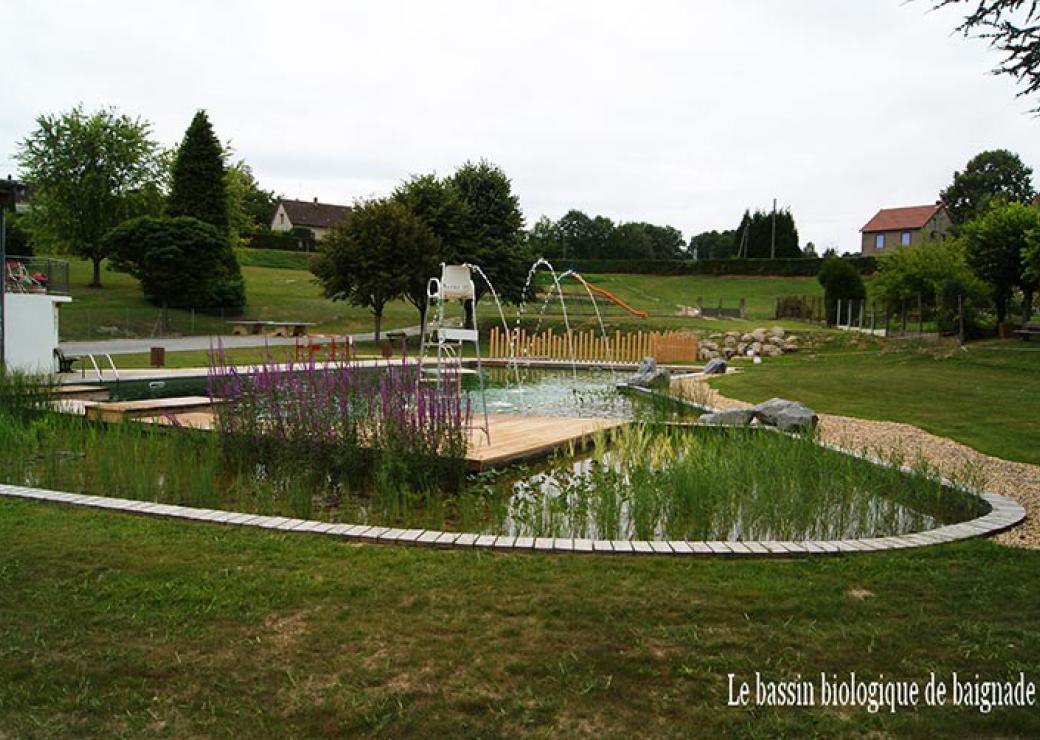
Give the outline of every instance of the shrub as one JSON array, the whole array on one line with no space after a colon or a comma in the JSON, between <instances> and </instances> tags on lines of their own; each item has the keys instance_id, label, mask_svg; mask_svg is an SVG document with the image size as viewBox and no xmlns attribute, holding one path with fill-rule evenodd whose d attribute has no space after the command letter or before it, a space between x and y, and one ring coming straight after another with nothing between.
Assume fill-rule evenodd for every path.
<instances>
[{"instance_id":1,"label":"shrub","mask_svg":"<svg viewBox=\"0 0 1040 740\"><path fill-rule=\"evenodd\" d=\"M123 222L105 236L105 248L111 256L112 268L132 275L139 280L146 298L163 307L186 307L240 308L245 302L244 284L238 264L226 237L214 227L192 217L142 217Z\"/></svg>"},{"instance_id":2,"label":"shrub","mask_svg":"<svg viewBox=\"0 0 1040 740\"><path fill-rule=\"evenodd\" d=\"M298 237L289 231L262 230L251 235L245 246L251 249L261 249L291 251L304 251L304 245Z\"/></svg>"},{"instance_id":3,"label":"shrub","mask_svg":"<svg viewBox=\"0 0 1040 740\"><path fill-rule=\"evenodd\" d=\"M838 300L863 300L866 296L866 290L861 275L847 259L835 257L829 257L824 259L818 274L817 279L824 289L827 318L828 323L832 323L832 318L836 317Z\"/></svg>"}]
</instances>

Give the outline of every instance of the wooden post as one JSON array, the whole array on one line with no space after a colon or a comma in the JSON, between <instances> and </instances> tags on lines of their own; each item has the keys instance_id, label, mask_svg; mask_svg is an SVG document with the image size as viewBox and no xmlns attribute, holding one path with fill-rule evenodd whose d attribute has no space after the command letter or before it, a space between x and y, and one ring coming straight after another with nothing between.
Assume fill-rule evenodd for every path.
<instances>
[{"instance_id":1,"label":"wooden post","mask_svg":"<svg viewBox=\"0 0 1040 740\"><path fill-rule=\"evenodd\" d=\"M958 316L959 334L958 334L960 343L963 344L965 339L964 320L964 312L962 295L958 294L957 300L958 306Z\"/></svg>"},{"instance_id":2,"label":"wooden post","mask_svg":"<svg viewBox=\"0 0 1040 740\"><path fill-rule=\"evenodd\" d=\"M906 302L904 298L901 303L901 324L900 335L905 337L906 333L907 315Z\"/></svg>"},{"instance_id":3,"label":"wooden post","mask_svg":"<svg viewBox=\"0 0 1040 740\"><path fill-rule=\"evenodd\" d=\"M918 296L918 316L919 332L919 336L923 336L923 303L921 293Z\"/></svg>"}]
</instances>

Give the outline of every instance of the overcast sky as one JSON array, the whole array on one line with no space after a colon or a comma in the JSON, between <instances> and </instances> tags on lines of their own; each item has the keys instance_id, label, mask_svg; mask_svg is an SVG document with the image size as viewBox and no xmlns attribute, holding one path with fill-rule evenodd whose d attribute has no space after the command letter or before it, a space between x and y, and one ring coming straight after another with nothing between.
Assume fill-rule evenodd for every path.
<instances>
[{"instance_id":1,"label":"overcast sky","mask_svg":"<svg viewBox=\"0 0 1040 740\"><path fill-rule=\"evenodd\" d=\"M879 208L929 203L973 154L989 148L1011 148L1031 167L1040 167L1040 120L1026 113L1036 102L1015 98L1014 81L987 73L1000 59L981 42L950 33L960 17L955 11L929 12L928 0L755 0L644 2L255 2L2 1L4 64L0 94L0 175L14 170L13 153L39 113L110 105L153 122L158 140L175 145L198 107L207 109L218 135L251 164L263 187L294 197L344 203L388 192L410 172L448 174L466 159L488 158L505 168L530 224L544 213L556 219L572 207L617 219L672 224L686 234L735 227L745 207L770 207L773 197L793 211L803 243L858 250L858 230Z\"/></svg>"}]
</instances>

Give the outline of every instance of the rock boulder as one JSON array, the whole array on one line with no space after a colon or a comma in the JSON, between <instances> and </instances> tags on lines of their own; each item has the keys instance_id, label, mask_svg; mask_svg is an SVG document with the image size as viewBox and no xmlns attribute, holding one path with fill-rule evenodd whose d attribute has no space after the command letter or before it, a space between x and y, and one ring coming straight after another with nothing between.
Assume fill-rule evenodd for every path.
<instances>
[{"instance_id":1,"label":"rock boulder","mask_svg":"<svg viewBox=\"0 0 1040 740\"><path fill-rule=\"evenodd\" d=\"M667 368L658 367L656 361L653 357L648 356L643 358L638 370L635 374L629 377L628 384L634 386L651 389L667 388L670 380L670 374Z\"/></svg>"},{"instance_id":2,"label":"rock boulder","mask_svg":"<svg viewBox=\"0 0 1040 740\"><path fill-rule=\"evenodd\" d=\"M779 398L774 398L756 405L751 410L758 421L763 424L775 427L784 431L797 431L814 429L818 422L818 416L809 408L801 403Z\"/></svg>"}]
</instances>

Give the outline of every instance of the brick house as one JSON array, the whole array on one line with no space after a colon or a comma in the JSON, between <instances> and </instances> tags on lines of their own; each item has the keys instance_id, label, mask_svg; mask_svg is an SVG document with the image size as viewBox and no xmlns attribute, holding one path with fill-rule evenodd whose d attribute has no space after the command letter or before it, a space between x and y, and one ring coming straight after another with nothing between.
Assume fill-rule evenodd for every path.
<instances>
[{"instance_id":1,"label":"brick house","mask_svg":"<svg viewBox=\"0 0 1040 740\"><path fill-rule=\"evenodd\" d=\"M274 231L288 231L297 227L307 228L313 233L316 241L320 241L332 227L340 223L349 215L351 208L347 206L321 203L316 198L312 201L280 200L273 216L270 228Z\"/></svg>"},{"instance_id":2,"label":"brick house","mask_svg":"<svg viewBox=\"0 0 1040 740\"><path fill-rule=\"evenodd\" d=\"M861 228L862 241L861 246L861 254L875 256L882 255L893 249L916 245L930 238L943 239L953 225L946 208L940 201L931 205L882 209Z\"/></svg>"}]
</instances>

